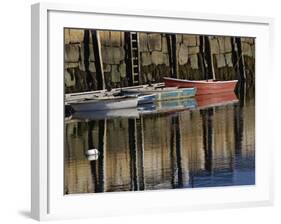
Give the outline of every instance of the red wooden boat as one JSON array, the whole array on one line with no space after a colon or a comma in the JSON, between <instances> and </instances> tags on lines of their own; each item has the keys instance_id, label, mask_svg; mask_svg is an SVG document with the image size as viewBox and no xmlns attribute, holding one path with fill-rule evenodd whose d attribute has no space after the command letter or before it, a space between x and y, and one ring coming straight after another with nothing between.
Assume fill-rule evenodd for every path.
<instances>
[{"instance_id":1,"label":"red wooden boat","mask_svg":"<svg viewBox=\"0 0 281 224\"><path fill-rule=\"evenodd\" d=\"M198 90L196 95L210 94L228 92L233 92L235 88L238 81L238 80L218 81L212 79L206 80L185 80L172 78L164 77L164 80L165 86L170 87L189 88L194 87Z\"/></svg>"}]
</instances>

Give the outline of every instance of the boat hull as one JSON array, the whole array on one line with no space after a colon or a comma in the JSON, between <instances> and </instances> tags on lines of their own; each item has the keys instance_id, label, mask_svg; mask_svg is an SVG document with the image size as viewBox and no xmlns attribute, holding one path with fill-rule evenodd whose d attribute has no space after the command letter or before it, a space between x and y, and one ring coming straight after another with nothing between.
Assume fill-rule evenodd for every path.
<instances>
[{"instance_id":1,"label":"boat hull","mask_svg":"<svg viewBox=\"0 0 281 224\"><path fill-rule=\"evenodd\" d=\"M190 109L195 109L197 105L196 100L193 98L188 98L186 99L174 100L160 101L158 102L152 107L148 105L143 105L143 107L139 108L141 107L138 108L139 112L142 115L155 114L162 113L160 114L167 113L173 113L182 111Z\"/></svg>"},{"instance_id":2,"label":"boat hull","mask_svg":"<svg viewBox=\"0 0 281 224\"><path fill-rule=\"evenodd\" d=\"M72 103L70 103L71 107L73 108L75 112L82 111L95 111L110 110L114 110L128 108L133 108L137 107L138 102L138 98L136 97L128 97L130 98L120 99L98 100L92 100L80 102Z\"/></svg>"},{"instance_id":3,"label":"boat hull","mask_svg":"<svg viewBox=\"0 0 281 224\"><path fill-rule=\"evenodd\" d=\"M127 108L125 109L108 110L100 111L81 111L75 112L72 116L73 119L84 120L102 120L106 119L123 118L139 118L139 113L137 109L138 108Z\"/></svg>"},{"instance_id":4,"label":"boat hull","mask_svg":"<svg viewBox=\"0 0 281 224\"><path fill-rule=\"evenodd\" d=\"M196 88L184 88L180 89L176 88L166 88L168 89L150 90L138 89L132 90L134 89L127 90L129 91L124 90L123 93L127 95L137 94L141 94L141 96L145 96L146 94L150 94L155 95L154 100L157 101L170 100L174 100L192 97L194 97L196 93Z\"/></svg>"},{"instance_id":5,"label":"boat hull","mask_svg":"<svg viewBox=\"0 0 281 224\"><path fill-rule=\"evenodd\" d=\"M214 94L226 92L232 92L234 91L237 84L238 80L220 81L209 80L207 81L202 80L202 81L183 80L171 78L164 78L164 80L165 86L170 87L188 88L192 88L193 87L197 89L197 95L212 94Z\"/></svg>"},{"instance_id":6,"label":"boat hull","mask_svg":"<svg viewBox=\"0 0 281 224\"><path fill-rule=\"evenodd\" d=\"M230 104L238 103L239 101L235 93L233 92L226 92L217 94L199 95L195 97L197 104L198 109L203 109L211 107L220 106Z\"/></svg>"},{"instance_id":7,"label":"boat hull","mask_svg":"<svg viewBox=\"0 0 281 224\"><path fill-rule=\"evenodd\" d=\"M180 89L176 90L158 93L156 97L156 101L174 100L177 100L191 97L195 96L196 92L196 88L183 88L185 89Z\"/></svg>"},{"instance_id":8,"label":"boat hull","mask_svg":"<svg viewBox=\"0 0 281 224\"><path fill-rule=\"evenodd\" d=\"M138 96L138 105L147 104L153 103L156 99L156 94L151 94L153 95L146 95Z\"/></svg>"}]
</instances>

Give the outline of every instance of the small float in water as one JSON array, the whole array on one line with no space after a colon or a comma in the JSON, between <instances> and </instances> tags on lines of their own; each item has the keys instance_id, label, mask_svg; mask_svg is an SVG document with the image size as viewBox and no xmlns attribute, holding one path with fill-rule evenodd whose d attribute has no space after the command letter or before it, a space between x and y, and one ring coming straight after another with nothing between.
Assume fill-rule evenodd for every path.
<instances>
[{"instance_id":1,"label":"small float in water","mask_svg":"<svg viewBox=\"0 0 281 224\"><path fill-rule=\"evenodd\" d=\"M88 151L87 149L86 155L88 160L91 161L97 160L99 156L99 151L96 149L89 149Z\"/></svg>"}]
</instances>

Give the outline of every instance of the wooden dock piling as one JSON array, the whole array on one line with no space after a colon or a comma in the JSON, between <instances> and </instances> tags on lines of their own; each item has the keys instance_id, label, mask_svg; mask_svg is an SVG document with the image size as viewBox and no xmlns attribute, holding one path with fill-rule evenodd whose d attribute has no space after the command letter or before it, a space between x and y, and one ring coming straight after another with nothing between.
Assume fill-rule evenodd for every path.
<instances>
[{"instance_id":1,"label":"wooden dock piling","mask_svg":"<svg viewBox=\"0 0 281 224\"><path fill-rule=\"evenodd\" d=\"M170 69L171 77L176 78L177 78L178 74L177 56L177 47L176 38L176 34L166 34L167 47L169 60Z\"/></svg>"},{"instance_id":2,"label":"wooden dock piling","mask_svg":"<svg viewBox=\"0 0 281 224\"><path fill-rule=\"evenodd\" d=\"M233 62L234 66L233 66L236 72L237 78L241 80L241 81L245 81L246 80L245 65L244 58L242 52L241 42L241 38L236 37L232 37L231 39L232 51Z\"/></svg>"},{"instance_id":3,"label":"wooden dock piling","mask_svg":"<svg viewBox=\"0 0 281 224\"><path fill-rule=\"evenodd\" d=\"M214 79L215 81L216 77L214 67L213 57L211 48L210 43L210 36L204 36L205 40L205 55L207 64L208 78L210 78L209 76L211 75L211 78Z\"/></svg>"},{"instance_id":4,"label":"wooden dock piling","mask_svg":"<svg viewBox=\"0 0 281 224\"><path fill-rule=\"evenodd\" d=\"M212 172L212 160L213 154L212 150L213 138L213 124L212 120L213 112L213 108L209 108L211 109L203 110L201 111L203 130L203 142L205 158L205 170Z\"/></svg>"},{"instance_id":5,"label":"wooden dock piling","mask_svg":"<svg viewBox=\"0 0 281 224\"><path fill-rule=\"evenodd\" d=\"M95 59L96 74L97 84L97 89L99 90L104 89L106 88L105 84L105 80L103 66L103 62L102 57L100 40L99 31L95 30L91 30L93 46L94 55Z\"/></svg>"},{"instance_id":6,"label":"wooden dock piling","mask_svg":"<svg viewBox=\"0 0 281 224\"><path fill-rule=\"evenodd\" d=\"M130 158L130 166L131 184L131 190L136 191L134 190L138 190L138 181L137 162L137 136L136 123L136 119L128 119L128 132L129 140Z\"/></svg>"},{"instance_id":7,"label":"wooden dock piling","mask_svg":"<svg viewBox=\"0 0 281 224\"><path fill-rule=\"evenodd\" d=\"M202 74L204 78L204 79L208 79L207 75L207 71L205 65L205 41L203 36L201 34L199 37L199 55L198 53L200 67Z\"/></svg>"},{"instance_id":8,"label":"wooden dock piling","mask_svg":"<svg viewBox=\"0 0 281 224\"><path fill-rule=\"evenodd\" d=\"M83 38L84 46L83 44L84 50L84 61L83 61L85 68L86 75L86 79L89 91L90 90L95 90L94 85L94 80L89 70L89 65L90 49L89 45L90 41L90 34L89 30L85 30L84 35L84 40Z\"/></svg>"}]
</instances>

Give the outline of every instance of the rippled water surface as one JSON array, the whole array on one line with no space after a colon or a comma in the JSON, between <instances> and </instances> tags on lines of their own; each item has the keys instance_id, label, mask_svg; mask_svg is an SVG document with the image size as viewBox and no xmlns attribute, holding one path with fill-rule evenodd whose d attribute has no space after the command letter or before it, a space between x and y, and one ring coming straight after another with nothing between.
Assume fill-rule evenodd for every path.
<instances>
[{"instance_id":1,"label":"rippled water surface","mask_svg":"<svg viewBox=\"0 0 281 224\"><path fill-rule=\"evenodd\" d=\"M65 121L65 187L65 194L80 193L145 190L183 188L206 187L241 185L255 185L255 104L253 90L244 87L238 95L239 101L225 100L213 102L212 99L190 99L186 104L173 102L175 110L167 110L166 105L159 105L165 109L160 112L155 111L150 113L150 109L140 112L132 110L124 111L119 115L98 116L80 115L76 118ZM99 152L98 156L89 156L88 149L96 148ZM177 105L188 105L184 111Z\"/></svg>"}]
</instances>

